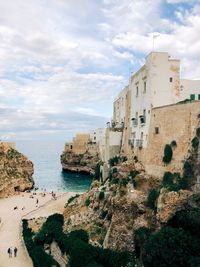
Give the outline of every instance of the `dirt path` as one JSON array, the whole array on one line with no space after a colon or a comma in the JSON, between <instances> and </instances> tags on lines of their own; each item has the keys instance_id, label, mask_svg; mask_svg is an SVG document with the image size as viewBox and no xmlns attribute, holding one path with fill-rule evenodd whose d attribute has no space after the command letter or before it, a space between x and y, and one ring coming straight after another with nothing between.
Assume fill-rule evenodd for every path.
<instances>
[{"instance_id":1,"label":"dirt path","mask_svg":"<svg viewBox=\"0 0 200 267\"><path fill-rule=\"evenodd\" d=\"M19 195L3 199L0 199L0 216L1 220L0 231L0 267L33 267L32 262L27 254L21 235L21 231L20 224L22 218L30 218L50 215L56 212L62 213L65 203L70 196L75 193L61 193L56 195L58 196L57 200L52 200L51 193L47 193L45 197L38 193L35 197L30 199L31 193L24 193ZM17 247L18 249L17 257L9 258L7 251L9 247ZM38 207L36 207L36 202L38 198ZM13 210L16 205L18 209ZM22 210L23 206L25 208Z\"/></svg>"}]
</instances>

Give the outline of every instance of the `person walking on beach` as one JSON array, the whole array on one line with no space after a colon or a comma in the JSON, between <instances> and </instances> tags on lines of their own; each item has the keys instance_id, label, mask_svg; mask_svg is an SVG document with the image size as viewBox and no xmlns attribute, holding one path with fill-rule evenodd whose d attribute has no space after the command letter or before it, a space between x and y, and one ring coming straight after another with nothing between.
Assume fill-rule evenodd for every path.
<instances>
[{"instance_id":1,"label":"person walking on beach","mask_svg":"<svg viewBox=\"0 0 200 267\"><path fill-rule=\"evenodd\" d=\"M12 252L11 248L8 248L7 253L8 251L9 257L10 259L12 256Z\"/></svg>"},{"instance_id":2,"label":"person walking on beach","mask_svg":"<svg viewBox=\"0 0 200 267\"><path fill-rule=\"evenodd\" d=\"M15 246L14 251L14 257L18 256L17 255L17 248Z\"/></svg>"}]
</instances>

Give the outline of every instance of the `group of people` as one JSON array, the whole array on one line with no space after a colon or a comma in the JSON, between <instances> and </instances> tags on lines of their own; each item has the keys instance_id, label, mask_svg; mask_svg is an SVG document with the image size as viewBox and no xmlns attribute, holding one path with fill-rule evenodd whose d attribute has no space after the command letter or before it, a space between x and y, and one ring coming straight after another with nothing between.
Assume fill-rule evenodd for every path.
<instances>
[{"instance_id":1,"label":"group of people","mask_svg":"<svg viewBox=\"0 0 200 267\"><path fill-rule=\"evenodd\" d=\"M52 195L52 199L56 200L56 195L52 190L51 195Z\"/></svg>"},{"instance_id":2,"label":"group of people","mask_svg":"<svg viewBox=\"0 0 200 267\"><path fill-rule=\"evenodd\" d=\"M12 256L16 257L17 255L17 251L18 251L16 247L12 248L13 247L9 247L7 251L10 259Z\"/></svg>"}]
</instances>

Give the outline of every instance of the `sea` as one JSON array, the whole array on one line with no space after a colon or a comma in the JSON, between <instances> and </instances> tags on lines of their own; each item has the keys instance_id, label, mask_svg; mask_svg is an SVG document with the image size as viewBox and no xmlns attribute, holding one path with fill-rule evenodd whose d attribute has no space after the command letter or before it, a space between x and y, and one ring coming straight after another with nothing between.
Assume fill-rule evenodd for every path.
<instances>
[{"instance_id":1,"label":"sea","mask_svg":"<svg viewBox=\"0 0 200 267\"><path fill-rule=\"evenodd\" d=\"M26 156L33 162L34 166L34 173L33 177L35 184L35 188L37 188L38 192L45 192L43 191L52 192L50 191L59 192L74 192L81 193L87 191L92 181L92 177L88 175L76 173L67 173L62 171L62 166L60 162L60 156L64 148L64 141L23 141L19 140L21 141L16 141L16 147L18 151L22 153Z\"/></svg>"}]
</instances>

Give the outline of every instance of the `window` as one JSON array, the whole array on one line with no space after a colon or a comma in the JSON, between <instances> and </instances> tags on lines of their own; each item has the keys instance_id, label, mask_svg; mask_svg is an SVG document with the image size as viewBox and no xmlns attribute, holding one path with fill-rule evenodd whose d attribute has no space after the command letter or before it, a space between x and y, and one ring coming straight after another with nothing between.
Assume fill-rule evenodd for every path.
<instances>
[{"instance_id":1,"label":"window","mask_svg":"<svg viewBox=\"0 0 200 267\"><path fill-rule=\"evenodd\" d=\"M144 81L144 89L143 93L146 93L146 81Z\"/></svg>"},{"instance_id":2,"label":"window","mask_svg":"<svg viewBox=\"0 0 200 267\"><path fill-rule=\"evenodd\" d=\"M169 82L173 82L173 78L171 76L169 80L171 81Z\"/></svg>"},{"instance_id":3,"label":"window","mask_svg":"<svg viewBox=\"0 0 200 267\"><path fill-rule=\"evenodd\" d=\"M191 100L195 100L195 94L191 94L190 97Z\"/></svg>"},{"instance_id":4,"label":"window","mask_svg":"<svg viewBox=\"0 0 200 267\"><path fill-rule=\"evenodd\" d=\"M136 90L136 97L138 97L139 93L139 89L137 85Z\"/></svg>"},{"instance_id":5,"label":"window","mask_svg":"<svg viewBox=\"0 0 200 267\"><path fill-rule=\"evenodd\" d=\"M200 100L200 94L198 94L198 100Z\"/></svg>"},{"instance_id":6,"label":"window","mask_svg":"<svg viewBox=\"0 0 200 267\"><path fill-rule=\"evenodd\" d=\"M138 122L138 112L136 112L135 118L130 119L132 120L132 122L133 126L137 126Z\"/></svg>"},{"instance_id":7,"label":"window","mask_svg":"<svg viewBox=\"0 0 200 267\"><path fill-rule=\"evenodd\" d=\"M145 117L144 116L140 116L140 123L143 124L145 123Z\"/></svg>"},{"instance_id":8,"label":"window","mask_svg":"<svg viewBox=\"0 0 200 267\"><path fill-rule=\"evenodd\" d=\"M159 134L159 127L155 127L155 134Z\"/></svg>"},{"instance_id":9,"label":"window","mask_svg":"<svg viewBox=\"0 0 200 267\"><path fill-rule=\"evenodd\" d=\"M141 140L143 140L143 132L141 132Z\"/></svg>"}]
</instances>

